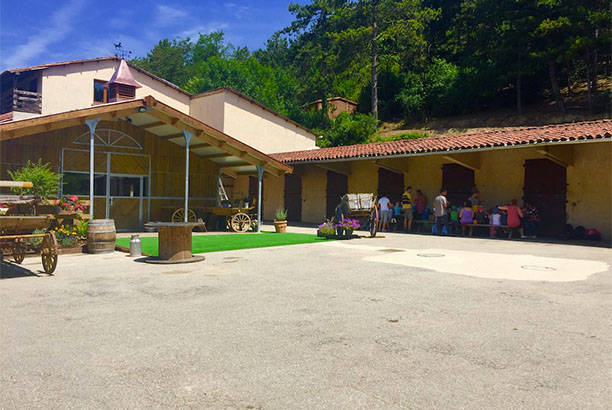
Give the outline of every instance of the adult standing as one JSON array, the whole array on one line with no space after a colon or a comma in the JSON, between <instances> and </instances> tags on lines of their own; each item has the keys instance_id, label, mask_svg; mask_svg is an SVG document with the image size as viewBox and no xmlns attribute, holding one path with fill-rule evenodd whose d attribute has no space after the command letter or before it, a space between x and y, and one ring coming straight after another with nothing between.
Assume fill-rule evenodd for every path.
<instances>
[{"instance_id":1,"label":"adult standing","mask_svg":"<svg viewBox=\"0 0 612 410\"><path fill-rule=\"evenodd\" d=\"M414 201L414 202L416 209L417 215L417 219L421 219L422 216L427 207L427 198L419 188L417 191L416 189L416 197Z\"/></svg>"},{"instance_id":2,"label":"adult standing","mask_svg":"<svg viewBox=\"0 0 612 410\"><path fill-rule=\"evenodd\" d=\"M391 218L391 212L390 201L386 194L383 194L378 202L380 210L380 214L381 216L379 230L382 231L386 229L388 230L388 226Z\"/></svg>"},{"instance_id":3,"label":"adult standing","mask_svg":"<svg viewBox=\"0 0 612 410\"><path fill-rule=\"evenodd\" d=\"M413 219L412 204L412 196L411 194L412 190L412 186L406 186L404 193L402 195L402 208L404 215L404 231L406 232L410 231Z\"/></svg>"},{"instance_id":4,"label":"adult standing","mask_svg":"<svg viewBox=\"0 0 612 410\"><path fill-rule=\"evenodd\" d=\"M478 189L474 188L472 194L467 200L470 204L471 207L478 206L482 204L482 202L479 196L480 193Z\"/></svg>"},{"instance_id":5,"label":"adult standing","mask_svg":"<svg viewBox=\"0 0 612 410\"><path fill-rule=\"evenodd\" d=\"M446 227L447 236L450 232L449 219L448 211L449 203L446 197L448 193L446 188L441 188L440 193L433 201L433 209L434 211L437 234L439 236L442 232L442 226Z\"/></svg>"}]
</instances>

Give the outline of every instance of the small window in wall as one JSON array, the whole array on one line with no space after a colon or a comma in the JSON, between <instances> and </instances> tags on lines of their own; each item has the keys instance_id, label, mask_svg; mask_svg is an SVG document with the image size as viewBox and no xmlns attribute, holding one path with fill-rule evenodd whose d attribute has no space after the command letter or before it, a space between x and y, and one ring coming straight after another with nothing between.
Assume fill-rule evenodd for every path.
<instances>
[{"instance_id":1,"label":"small window in wall","mask_svg":"<svg viewBox=\"0 0 612 410\"><path fill-rule=\"evenodd\" d=\"M105 81L101 80L94 80L94 104L102 104L107 102L107 89L104 87Z\"/></svg>"},{"instance_id":2,"label":"small window in wall","mask_svg":"<svg viewBox=\"0 0 612 410\"><path fill-rule=\"evenodd\" d=\"M63 177L63 184L62 191L63 195L68 195L89 196L89 174L85 173L78 173L64 172ZM94 174L94 196L106 196L106 176L103 174Z\"/></svg>"}]
</instances>

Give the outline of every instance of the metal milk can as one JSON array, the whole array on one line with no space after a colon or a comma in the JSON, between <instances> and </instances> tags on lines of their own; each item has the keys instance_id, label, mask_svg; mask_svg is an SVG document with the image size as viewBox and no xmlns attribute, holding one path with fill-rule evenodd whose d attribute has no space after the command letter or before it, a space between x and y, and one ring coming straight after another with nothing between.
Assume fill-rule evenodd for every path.
<instances>
[{"instance_id":1,"label":"metal milk can","mask_svg":"<svg viewBox=\"0 0 612 410\"><path fill-rule=\"evenodd\" d=\"M142 256L141 247L141 242L138 234L131 235L129 250L130 248L130 257L137 257Z\"/></svg>"}]
</instances>

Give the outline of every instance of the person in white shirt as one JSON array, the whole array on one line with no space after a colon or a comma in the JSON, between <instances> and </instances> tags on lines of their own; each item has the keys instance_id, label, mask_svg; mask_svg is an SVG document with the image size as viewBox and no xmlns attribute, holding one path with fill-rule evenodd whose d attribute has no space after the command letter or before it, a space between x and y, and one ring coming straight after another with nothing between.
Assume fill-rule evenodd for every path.
<instances>
[{"instance_id":1,"label":"person in white shirt","mask_svg":"<svg viewBox=\"0 0 612 410\"><path fill-rule=\"evenodd\" d=\"M379 231L388 230L389 224L391 217L391 211L392 207L389 199L384 193L378 201L381 216L380 221Z\"/></svg>"},{"instance_id":2,"label":"person in white shirt","mask_svg":"<svg viewBox=\"0 0 612 410\"><path fill-rule=\"evenodd\" d=\"M433 202L433 209L435 217L436 229L437 236L442 234L442 226L444 225L446 229L447 235L450 233L449 219L448 208L450 204L446 198L447 193L447 189L443 188L440 191L440 195L435 198Z\"/></svg>"}]
</instances>

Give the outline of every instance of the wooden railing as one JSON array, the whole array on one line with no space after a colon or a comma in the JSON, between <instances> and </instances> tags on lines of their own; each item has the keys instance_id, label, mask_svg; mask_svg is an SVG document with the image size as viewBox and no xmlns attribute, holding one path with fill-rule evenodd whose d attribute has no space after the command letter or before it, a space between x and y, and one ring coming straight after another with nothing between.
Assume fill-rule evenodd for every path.
<instances>
[{"instance_id":1,"label":"wooden railing","mask_svg":"<svg viewBox=\"0 0 612 410\"><path fill-rule=\"evenodd\" d=\"M12 94L5 95L1 102L2 112L16 111L40 114L41 113L42 99L41 93L15 89L14 88Z\"/></svg>"}]
</instances>

